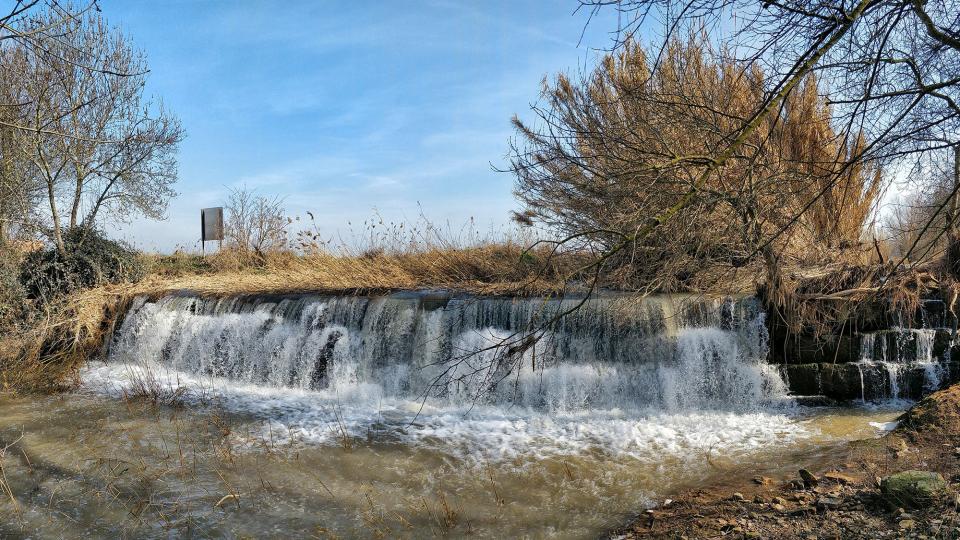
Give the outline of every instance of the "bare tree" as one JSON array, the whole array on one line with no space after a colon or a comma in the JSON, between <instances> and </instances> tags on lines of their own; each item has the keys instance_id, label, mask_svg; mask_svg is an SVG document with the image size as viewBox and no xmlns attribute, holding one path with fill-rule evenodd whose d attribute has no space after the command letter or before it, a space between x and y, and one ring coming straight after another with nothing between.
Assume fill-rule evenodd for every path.
<instances>
[{"instance_id":1,"label":"bare tree","mask_svg":"<svg viewBox=\"0 0 960 540\"><path fill-rule=\"evenodd\" d=\"M52 8L29 17L23 24L24 31L37 36L53 25L59 30L56 39L45 40L41 47L23 50L8 67L21 78L19 117L14 132L22 156L29 161L34 175L45 189L51 236L60 250L65 250L61 232L65 227L92 226L107 212L120 221L137 214L157 219L163 217L176 177L176 151L183 134L178 120L143 95L147 70L144 58L119 31L108 26L98 12L88 11L80 15L66 16L58 9Z\"/></svg>"},{"instance_id":2,"label":"bare tree","mask_svg":"<svg viewBox=\"0 0 960 540\"><path fill-rule=\"evenodd\" d=\"M230 246L236 249L243 262L262 260L267 253L283 248L287 245L287 227L291 221L285 215L282 199L275 197L271 198L258 194L253 190L245 188L232 189L225 207L226 213L225 236Z\"/></svg>"},{"instance_id":3,"label":"bare tree","mask_svg":"<svg viewBox=\"0 0 960 540\"><path fill-rule=\"evenodd\" d=\"M560 183L583 173L602 180L594 185L582 184L587 190L608 190L610 178L586 166L611 163L622 172L617 181L632 176L657 180L658 194L624 191L620 197L660 198L623 229L614 216L599 227L576 230L553 241L558 251L608 227L610 241L591 243L596 255L578 271L590 276L588 298L603 272L620 258L632 262L636 253L656 258L659 252L643 253L652 245L663 245L663 238L709 237L716 230L698 231L700 210L717 211L705 202L722 200L723 192L739 194L729 205L738 209L748 261L761 254L768 271L766 289L776 309L770 319L785 319L793 332L795 322L814 312L803 306L818 294L798 293L779 267L793 236L813 227L827 232L842 205L828 201L838 196L861 205L870 189L849 191L841 186L853 177L852 188L884 181L881 170L893 171L957 144L960 125L960 5L954 0L801 0L756 2L744 0L580 0L586 11L618 10L620 23L611 50L626 51L635 43L652 42L651 68L630 70L640 88L658 73L661 63L670 68L671 42L701 31L727 65L746 76L762 74L760 89L745 104L701 100L695 84L666 95L667 105L690 116L707 119L709 145L661 144L639 148L651 158L633 164L623 157L636 155L634 132L641 126L627 125L599 145L577 148L581 137L550 128L564 125L564 113L588 128L584 133L596 134L598 108L630 107L632 95L607 95L588 87L586 107L563 108L574 100L560 99L561 108L543 107L561 114L537 118L541 125L518 126L530 145L515 154L514 171L520 173L521 190L529 170ZM828 99L823 110L830 128L833 159L824 161L814 155L814 176L807 189L795 192L796 197L770 201L753 196L778 175L748 175L741 188L730 184L729 169L748 168L786 147L770 144L776 134L789 129L791 102L814 79ZM533 323L531 327L496 344L514 362L558 321L584 305L585 300ZM884 286L859 288L856 284L830 299L857 300L880 291ZM939 216L960 188L959 183L933 209ZM556 154L590 158L566 163L550 160ZM775 220L769 219L771 202L787 207ZM887 269L901 267L917 247L912 245L899 261ZM552 140L566 141L568 151L553 152ZM662 22L663 40L647 39ZM784 157L803 159L804 153L790 151ZM528 210L520 219L544 217ZM696 249L709 248L712 242L695 242ZM851 280L876 274L854 272ZM551 90L568 93L561 83ZM679 141L668 132L665 141ZM844 321L838 310L832 320ZM922 229L935 227L929 219ZM594 214L602 217L605 205ZM651 135L644 143L657 142Z\"/></svg>"}]
</instances>

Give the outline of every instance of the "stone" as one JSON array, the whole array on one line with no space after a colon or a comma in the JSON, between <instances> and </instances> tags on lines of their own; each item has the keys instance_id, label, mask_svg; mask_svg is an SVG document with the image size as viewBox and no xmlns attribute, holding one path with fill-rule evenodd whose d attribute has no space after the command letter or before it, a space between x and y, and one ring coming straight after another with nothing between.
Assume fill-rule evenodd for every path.
<instances>
[{"instance_id":1,"label":"stone","mask_svg":"<svg viewBox=\"0 0 960 540\"><path fill-rule=\"evenodd\" d=\"M822 476L826 479L841 485L847 485L855 483L856 479L849 475L843 473L837 472L827 472Z\"/></svg>"},{"instance_id":2,"label":"stone","mask_svg":"<svg viewBox=\"0 0 960 540\"><path fill-rule=\"evenodd\" d=\"M902 530L908 530L914 528L915 524L915 521L911 519L906 519L908 520L903 520L899 522L899 528Z\"/></svg>"},{"instance_id":3,"label":"stone","mask_svg":"<svg viewBox=\"0 0 960 540\"><path fill-rule=\"evenodd\" d=\"M831 398L843 401L854 401L862 398L871 399L884 396L877 389L879 380L882 375L878 368L859 364L821 363L819 367L819 381L822 394Z\"/></svg>"},{"instance_id":4,"label":"stone","mask_svg":"<svg viewBox=\"0 0 960 540\"><path fill-rule=\"evenodd\" d=\"M784 377L788 384L791 394L803 396L814 396L822 394L820 383L819 368L819 364L813 363L806 364L788 364L783 366L785 377Z\"/></svg>"},{"instance_id":5,"label":"stone","mask_svg":"<svg viewBox=\"0 0 960 540\"><path fill-rule=\"evenodd\" d=\"M832 497L820 497L816 502L816 506L818 509L829 510L835 510L841 507L843 501L840 499Z\"/></svg>"},{"instance_id":6,"label":"stone","mask_svg":"<svg viewBox=\"0 0 960 540\"><path fill-rule=\"evenodd\" d=\"M800 469L799 474L803 482L804 487L808 489L816 487L819 483L819 479L814 475L805 469Z\"/></svg>"},{"instance_id":7,"label":"stone","mask_svg":"<svg viewBox=\"0 0 960 540\"><path fill-rule=\"evenodd\" d=\"M744 495L742 493L736 492L734 492L732 497L734 500L739 501L744 501L745 499Z\"/></svg>"},{"instance_id":8,"label":"stone","mask_svg":"<svg viewBox=\"0 0 960 540\"><path fill-rule=\"evenodd\" d=\"M884 478L881 482L881 491L887 501L896 506L907 508L925 508L937 500L945 497L948 493L947 483L939 473L913 470L897 473Z\"/></svg>"}]
</instances>

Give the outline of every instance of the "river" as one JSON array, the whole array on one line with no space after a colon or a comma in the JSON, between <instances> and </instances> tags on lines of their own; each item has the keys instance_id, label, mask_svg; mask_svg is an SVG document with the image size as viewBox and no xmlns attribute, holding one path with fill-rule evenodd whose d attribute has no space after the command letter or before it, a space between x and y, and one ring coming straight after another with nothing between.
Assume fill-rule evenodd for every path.
<instances>
[{"instance_id":1,"label":"river","mask_svg":"<svg viewBox=\"0 0 960 540\"><path fill-rule=\"evenodd\" d=\"M675 298L594 300L517 355L504 349L536 332L536 324L579 300L477 299L422 294L364 298L311 296L206 300L186 295L137 301L104 355L84 368L78 391L56 397L0 397L0 432L4 446L4 536L57 537L363 537L593 538L624 523L637 513L685 488L810 466L840 450L846 441L881 436L905 404L898 402L840 408L799 406L788 396L776 370L767 364L763 313L749 300Z\"/></svg>"}]
</instances>

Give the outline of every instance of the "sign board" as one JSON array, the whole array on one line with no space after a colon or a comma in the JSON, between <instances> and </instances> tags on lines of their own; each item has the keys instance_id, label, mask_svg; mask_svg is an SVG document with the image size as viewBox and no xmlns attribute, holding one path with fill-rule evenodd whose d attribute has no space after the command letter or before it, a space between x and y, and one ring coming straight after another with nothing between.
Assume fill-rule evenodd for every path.
<instances>
[{"instance_id":1,"label":"sign board","mask_svg":"<svg viewBox=\"0 0 960 540\"><path fill-rule=\"evenodd\" d=\"M202 242L211 241L222 241L224 237L223 207L217 207L213 208L201 209L201 220Z\"/></svg>"}]
</instances>

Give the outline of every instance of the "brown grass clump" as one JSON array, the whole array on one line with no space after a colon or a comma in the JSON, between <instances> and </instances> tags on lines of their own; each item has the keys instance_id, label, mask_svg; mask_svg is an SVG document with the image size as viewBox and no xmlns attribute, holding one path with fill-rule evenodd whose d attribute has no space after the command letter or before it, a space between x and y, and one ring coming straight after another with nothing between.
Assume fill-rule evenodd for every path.
<instances>
[{"instance_id":1,"label":"brown grass clump","mask_svg":"<svg viewBox=\"0 0 960 540\"><path fill-rule=\"evenodd\" d=\"M957 287L953 280L936 265L896 266L890 262L870 264L836 264L814 269L808 268L787 275L776 289L763 284L759 287L759 293L776 317L774 324L793 336L804 334L818 337L829 334L842 334L867 328L886 326L890 320L909 326L925 299L942 298L947 301L948 309L954 311Z\"/></svg>"},{"instance_id":2,"label":"brown grass clump","mask_svg":"<svg viewBox=\"0 0 960 540\"><path fill-rule=\"evenodd\" d=\"M62 390L75 386L79 369L87 359L100 350L113 331L133 296L124 292L124 286L114 285L80 292L51 307L29 327L10 331L0 342L0 386L3 390L49 392Z\"/></svg>"}]
</instances>

